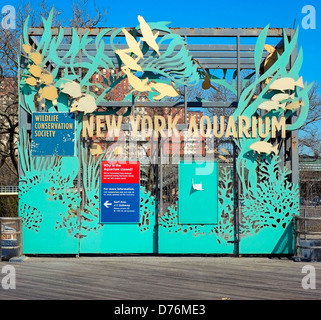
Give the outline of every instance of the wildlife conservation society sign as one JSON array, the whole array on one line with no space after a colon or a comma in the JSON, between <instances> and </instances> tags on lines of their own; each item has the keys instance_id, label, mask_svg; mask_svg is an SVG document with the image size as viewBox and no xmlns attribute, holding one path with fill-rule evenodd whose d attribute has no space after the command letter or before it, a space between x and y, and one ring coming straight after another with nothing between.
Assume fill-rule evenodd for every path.
<instances>
[{"instance_id":1,"label":"wildlife conservation society sign","mask_svg":"<svg viewBox=\"0 0 321 320\"><path fill-rule=\"evenodd\" d=\"M32 156L74 156L75 152L75 113L55 112L57 113L32 113L32 141L31 152Z\"/></svg>"},{"instance_id":2,"label":"wildlife conservation society sign","mask_svg":"<svg viewBox=\"0 0 321 320\"><path fill-rule=\"evenodd\" d=\"M101 202L100 204L101 210L100 223L139 223L140 215L139 217L140 207L140 166L138 162L101 161Z\"/></svg>"}]
</instances>

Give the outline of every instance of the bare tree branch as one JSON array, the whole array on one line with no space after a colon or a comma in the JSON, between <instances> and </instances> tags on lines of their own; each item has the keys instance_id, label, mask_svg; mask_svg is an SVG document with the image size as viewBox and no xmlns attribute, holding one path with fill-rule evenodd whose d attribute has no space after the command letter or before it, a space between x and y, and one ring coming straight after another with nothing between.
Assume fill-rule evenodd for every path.
<instances>
[{"instance_id":1,"label":"bare tree branch","mask_svg":"<svg viewBox=\"0 0 321 320\"><path fill-rule=\"evenodd\" d=\"M48 17L54 4L54 0L41 0L37 8L33 9L32 2L21 1L17 10L16 29L8 29L0 28L0 170L0 184L16 184L18 179L18 157L17 144L19 131L18 128L18 108L19 104L18 91L18 59L20 47L20 39L26 19L29 15L29 26L43 26L43 21L41 17L46 18ZM78 2L74 1L72 5L72 10L73 14L71 18L63 17L63 10L54 7L53 18L53 27L64 25L74 27L95 27L100 23L106 21L107 13L107 9L101 8L97 6L95 1L89 0L81 0Z\"/></svg>"}]
</instances>

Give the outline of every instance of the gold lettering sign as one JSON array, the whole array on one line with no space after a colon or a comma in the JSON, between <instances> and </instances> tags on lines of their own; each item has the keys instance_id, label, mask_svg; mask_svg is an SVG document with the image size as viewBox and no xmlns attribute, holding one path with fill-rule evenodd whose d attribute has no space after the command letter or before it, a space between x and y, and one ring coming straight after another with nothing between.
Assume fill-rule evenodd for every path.
<instances>
[{"instance_id":1,"label":"gold lettering sign","mask_svg":"<svg viewBox=\"0 0 321 320\"><path fill-rule=\"evenodd\" d=\"M271 134L272 139L276 137L278 131L281 133L281 137L285 139L286 133L286 124L285 117L278 118L274 116L270 118L268 117L254 117L249 118L245 116L239 116L235 120L233 116L226 117L222 116L218 117L214 115L212 119L208 116L204 116L197 122L195 116L191 116L187 131L188 136L199 137L204 137L227 138L231 137L236 138L254 138L258 137L265 138ZM157 137L165 137L165 132L167 132L169 137L173 136L178 137L179 133L176 126L180 116L168 116L167 118L158 115L153 117L146 115L145 116L129 117L129 121L131 125L132 136L137 137L138 133L141 133L143 137L150 137L153 135ZM93 115L91 116L84 116L83 123L82 136L86 138L97 137L119 137L123 116L107 116Z\"/></svg>"}]
</instances>

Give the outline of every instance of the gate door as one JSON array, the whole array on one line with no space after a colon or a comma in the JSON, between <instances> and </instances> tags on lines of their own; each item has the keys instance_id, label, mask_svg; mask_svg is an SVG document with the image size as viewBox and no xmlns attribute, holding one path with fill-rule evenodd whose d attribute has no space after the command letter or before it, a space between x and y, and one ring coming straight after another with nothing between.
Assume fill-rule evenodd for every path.
<instances>
[{"instance_id":1,"label":"gate door","mask_svg":"<svg viewBox=\"0 0 321 320\"><path fill-rule=\"evenodd\" d=\"M162 187L161 187L162 193L160 197L162 200L159 219L159 253L168 254L182 253L189 254L234 254L236 250L234 219L233 186L233 166L220 161L188 160L180 159L177 164L165 164L161 166Z\"/></svg>"}]
</instances>

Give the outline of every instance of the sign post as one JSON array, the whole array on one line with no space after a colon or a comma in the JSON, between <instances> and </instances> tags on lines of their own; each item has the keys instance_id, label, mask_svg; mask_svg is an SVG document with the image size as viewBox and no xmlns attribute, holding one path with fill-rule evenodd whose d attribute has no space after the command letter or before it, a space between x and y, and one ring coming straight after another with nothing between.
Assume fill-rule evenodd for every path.
<instances>
[{"instance_id":1,"label":"sign post","mask_svg":"<svg viewBox=\"0 0 321 320\"><path fill-rule=\"evenodd\" d=\"M140 219L140 167L139 162L102 161L101 166L101 176L100 221L102 223L139 223Z\"/></svg>"}]
</instances>

